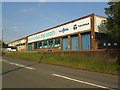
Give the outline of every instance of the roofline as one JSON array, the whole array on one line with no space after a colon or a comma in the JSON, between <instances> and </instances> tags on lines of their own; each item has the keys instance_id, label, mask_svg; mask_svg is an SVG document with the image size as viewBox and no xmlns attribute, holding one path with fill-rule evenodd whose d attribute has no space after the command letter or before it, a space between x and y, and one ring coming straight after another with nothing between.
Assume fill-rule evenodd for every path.
<instances>
[{"instance_id":1,"label":"roofline","mask_svg":"<svg viewBox=\"0 0 120 90\"><path fill-rule=\"evenodd\" d=\"M54 29L61 26L71 23L72 23L79 20L89 17L96 14L93 13L91 14L90 14L86 16L80 17L82 18L75 19L71 21L58 25L51 28L46 29L42 31L32 34L31 34L27 36L13 41L8 43L8 44L21 40L33 35L41 33L49 30ZM98 16L98 15L97 14L97 16Z\"/></svg>"},{"instance_id":2,"label":"roofline","mask_svg":"<svg viewBox=\"0 0 120 90\"><path fill-rule=\"evenodd\" d=\"M22 38L21 38L8 43L8 44L21 40L27 38L27 36Z\"/></svg>"},{"instance_id":3,"label":"roofline","mask_svg":"<svg viewBox=\"0 0 120 90\"><path fill-rule=\"evenodd\" d=\"M107 17L96 15L94 15L100 17L108 19L107 18Z\"/></svg>"},{"instance_id":4,"label":"roofline","mask_svg":"<svg viewBox=\"0 0 120 90\"><path fill-rule=\"evenodd\" d=\"M42 31L29 35L27 37L37 34L44 32L49 30L54 29L61 26L74 22L80 20L91 16L95 14L94 13L86 16L80 17L82 18L75 19L71 21L61 24L51 28L46 29Z\"/></svg>"}]
</instances>

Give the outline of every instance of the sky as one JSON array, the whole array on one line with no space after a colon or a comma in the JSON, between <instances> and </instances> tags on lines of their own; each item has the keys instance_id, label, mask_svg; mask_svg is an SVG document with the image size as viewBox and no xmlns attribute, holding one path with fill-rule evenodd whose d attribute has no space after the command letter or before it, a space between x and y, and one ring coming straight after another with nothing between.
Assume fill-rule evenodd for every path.
<instances>
[{"instance_id":1,"label":"sky","mask_svg":"<svg viewBox=\"0 0 120 90\"><path fill-rule=\"evenodd\" d=\"M3 41L6 43L8 43L15 40L28 36L28 35L36 33L53 27L59 25L73 20L76 19L86 16L90 14L93 14L102 16L107 17L105 13L103 12L105 12L104 8L108 7L108 2L2 2L2 17L3 35Z\"/></svg>"}]
</instances>

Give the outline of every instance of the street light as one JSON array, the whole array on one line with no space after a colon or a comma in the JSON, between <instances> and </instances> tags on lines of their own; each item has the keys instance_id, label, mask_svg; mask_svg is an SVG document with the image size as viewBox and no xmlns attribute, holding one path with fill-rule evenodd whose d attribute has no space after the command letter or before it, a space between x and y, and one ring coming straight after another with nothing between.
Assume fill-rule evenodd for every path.
<instances>
[{"instance_id":1,"label":"street light","mask_svg":"<svg viewBox=\"0 0 120 90\"><path fill-rule=\"evenodd\" d=\"M1 51L2 53L3 43L3 27L2 30L1 35L2 33L1 37L2 35L1 39L2 37L1 42Z\"/></svg>"}]
</instances>

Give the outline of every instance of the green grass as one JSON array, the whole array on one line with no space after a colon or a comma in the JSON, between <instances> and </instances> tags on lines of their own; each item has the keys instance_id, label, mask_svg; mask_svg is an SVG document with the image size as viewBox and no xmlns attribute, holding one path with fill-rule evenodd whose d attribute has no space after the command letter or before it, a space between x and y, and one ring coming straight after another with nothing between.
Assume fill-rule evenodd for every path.
<instances>
[{"instance_id":1,"label":"green grass","mask_svg":"<svg viewBox=\"0 0 120 90\"><path fill-rule=\"evenodd\" d=\"M107 73L118 74L118 70L120 67L116 62L111 62L100 60L93 58L86 57L81 55L82 56L78 55L63 55L57 54L53 53L55 54L51 54L37 53L38 52L32 53L26 53L16 52L12 53L14 52L8 52L10 53L6 53L2 56L17 58L27 60L39 62L40 60L42 63L46 63L60 65L70 67L81 69L89 70L94 71L102 72Z\"/></svg>"}]
</instances>

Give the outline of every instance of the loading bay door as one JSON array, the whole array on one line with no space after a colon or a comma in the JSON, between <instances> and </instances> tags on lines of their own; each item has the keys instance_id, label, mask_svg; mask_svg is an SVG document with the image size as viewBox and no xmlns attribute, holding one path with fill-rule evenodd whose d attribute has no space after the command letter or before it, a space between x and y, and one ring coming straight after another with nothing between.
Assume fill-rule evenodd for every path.
<instances>
[{"instance_id":1,"label":"loading bay door","mask_svg":"<svg viewBox=\"0 0 120 90\"><path fill-rule=\"evenodd\" d=\"M77 35L73 35L75 36L71 36L71 50L79 50L79 36Z\"/></svg>"},{"instance_id":2,"label":"loading bay door","mask_svg":"<svg viewBox=\"0 0 120 90\"><path fill-rule=\"evenodd\" d=\"M62 37L62 49L63 51L67 51L68 49L68 37L64 37L63 39Z\"/></svg>"},{"instance_id":3,"label":"loading bay door","mask_svg":"<svg viewBox=\"0 0 120 90\"><path fill-rule=\"evenodd\" d=\"M81 34L81 50L90 50L91 48L91 34L89 33L83 33L85 34Z\"/></svg>"}]
</instances>

